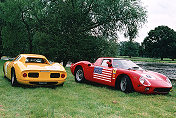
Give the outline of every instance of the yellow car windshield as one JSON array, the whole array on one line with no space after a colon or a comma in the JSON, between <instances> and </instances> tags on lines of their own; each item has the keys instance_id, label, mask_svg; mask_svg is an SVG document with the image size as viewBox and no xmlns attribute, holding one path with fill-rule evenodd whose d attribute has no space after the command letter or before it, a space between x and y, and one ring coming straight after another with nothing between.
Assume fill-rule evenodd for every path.
<instances>
[{"instance_id":1,"label":"yellow car windshield","mask_svg":"<svg viewBox=\"0 0 176 118\"><path fill-rule=\"evenodd\" d=\"M29 63L46 63L46 60L42 58L30 58L32 57L28 58L30 57L26 58L26 61L24 62Z\"/></svg>"}]
</instances>

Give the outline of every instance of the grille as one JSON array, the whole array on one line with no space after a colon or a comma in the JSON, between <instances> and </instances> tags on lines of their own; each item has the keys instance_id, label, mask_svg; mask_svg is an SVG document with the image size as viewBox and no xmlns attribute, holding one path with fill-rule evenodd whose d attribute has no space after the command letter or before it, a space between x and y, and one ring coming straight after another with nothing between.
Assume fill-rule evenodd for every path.
<instances>
[{"instance_id":1,"label":"grille","mask_svg":"<svg viewBox=\"0 0 176 118\"><path fill-rule=\"evenodd\" d=\"M154 91L157 92L168 92L172 89L170 88L155 88Z\"/></svg>"},{"instance_id":2,"label":"grille","mask_svg":"<svg viewBox=\"0 0 176 118\"><path fill-rule=\"evenodd\" d=\"M39 77L39 73L28 73L28 77L37 78Z\"/></svg>"},{"instance_id":3,"label":"grille","mask_svg":"<svg viewBox=\"0 0 176 118\"><path fill-rule=\"evenodd\" d=\"M58 83L59 82L29 82L30 84L41 85L54 85ZM45 84L40 84L42 83L47 83Z\"/></svg>"},{"instance_id":4,"label":"grille","mask_svg":"<svg viewBox=\"0 0 176 118\"><path fill-rule=\"evenodd\" d=\"M51 73L50 76L50 78L59 78L60 77L60 73Z\"/></svg>"}]
</instances>

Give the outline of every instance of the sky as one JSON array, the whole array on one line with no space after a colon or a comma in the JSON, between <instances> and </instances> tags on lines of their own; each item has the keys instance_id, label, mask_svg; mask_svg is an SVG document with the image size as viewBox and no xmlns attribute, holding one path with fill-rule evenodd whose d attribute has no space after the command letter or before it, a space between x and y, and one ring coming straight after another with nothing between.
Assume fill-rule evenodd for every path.
<instances>
[{"instance_id":1,"label":"sky","mask_svg":"<svg viewBox=\"0 0 176 118\"><path fill-rule=\"evenodd\" d=\"M143 2L143 6L146 8L147 12L147 17L148 15L147 21L139 31L138 37L134 40L140 43L141 43L147 35L149 31L154 29L154 28L158 26L163 25L167 26L175 30L176 32L176 0L140 0Z\"/></svg>"}]
</instances>

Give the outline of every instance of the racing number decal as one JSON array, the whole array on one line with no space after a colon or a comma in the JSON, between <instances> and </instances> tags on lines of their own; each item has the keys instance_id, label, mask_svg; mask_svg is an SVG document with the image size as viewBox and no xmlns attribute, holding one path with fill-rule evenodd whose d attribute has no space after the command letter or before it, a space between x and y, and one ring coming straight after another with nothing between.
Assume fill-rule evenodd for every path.
<instances>
[{"instance_id":1,"label":"racing number decal","mask_svg":"<svg viewBox=\"0 0 176 118\"><path fill-rule=\"evenodd\" d=\"M118 70L114 69L113 70L113 78L111 79L115 79L116 71Z\"/></svg>"}]
</instances>

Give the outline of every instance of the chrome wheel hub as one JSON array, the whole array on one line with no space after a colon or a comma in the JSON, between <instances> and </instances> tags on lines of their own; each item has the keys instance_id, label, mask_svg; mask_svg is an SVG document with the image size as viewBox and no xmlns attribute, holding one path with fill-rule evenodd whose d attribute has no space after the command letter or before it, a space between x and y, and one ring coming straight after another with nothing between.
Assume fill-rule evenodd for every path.
<instances>
[{"instance_id":1,"label":"chrome wheel hub","mask_svg":"<svg viewBox=\"0 0 176 118\"><path fill-rule=\"evenodd\" d=\"M127 83L126 78L125 78L121 80L120 85L121 90L124 91L126 90Z\"/></svg>"},{"instance_id":2,"label":"chrome wheel hub","mask_svg":"<svg viewBox=\"0 0 176 118\"><path fill-rule=\"evenodd\" d=\"M83 78L83 71L79 69L76 73L76 77L77 81L81 81Z\"/></svg>"},{"instance_id":3,"label":"chrome wheel hub","mask_svg":"<svg viewBox=\"0 0 176 118\"><path fill-rule=\"evenodd\" d=\"M13 72L11 79L11 82L13 85L14 81L14 74Z\"/></svg>"}]
</instances>

